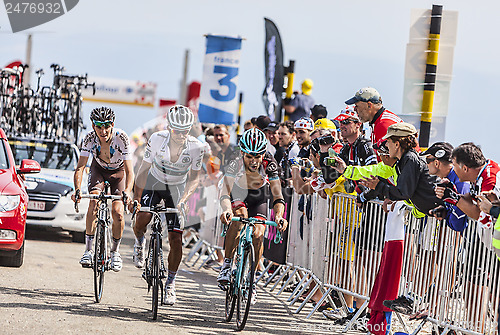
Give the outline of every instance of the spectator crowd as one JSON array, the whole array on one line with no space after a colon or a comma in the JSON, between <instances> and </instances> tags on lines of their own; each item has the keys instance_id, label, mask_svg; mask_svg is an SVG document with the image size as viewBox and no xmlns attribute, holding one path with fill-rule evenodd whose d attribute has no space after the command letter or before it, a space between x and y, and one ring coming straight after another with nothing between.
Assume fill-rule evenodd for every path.
<instances>
[{"instance_id":1,"label":"spectator crowd","mask_svg":"<svg viewBox=\"0 0 500 335\"><path fill-rule=\"evenodd\" d=\"M356 198L356 210L361 212L369 200L382 200L386 221L383 246L380 267L371 291L368 313L368 329L375 333L383 334L387 331L377 331L372 325L381 324L388 326L387 313L395 311L407 314L414 314L412 297L398 296L401 273L405 222L394 220L393 214L402 208L409 208L416 219L423 220L427 217L434 217L446 223L447 228L463 235L470 218L477 221L476 235L468 240L500 256L500 227L494 223L500 214L500 169L497 163L485 157L479 146L473 143L464 143L455 147L448 142L436 142L424 150L419 147L417 129L383 106L381 95L376 89L369 87L362 88L345 101L345 107L333 113L321 104L315 104L311 96L312 81L306 80L302 86L302 92L294 99L285 101L286 121L278 123L265 114L244 122L244 129L257 128L264 132L268 141L267 151L274 157L280 168L280 177L284 195L297 194L300 200L297 205L300 211L306 211L307 198L316 193L326 199L336 193L344 193ZM190 132L207 146L203 167L205 173L199 185L200 197L194 197L190 206L190 225L198 226L204 222L206 203L202 190L209 185L218 185L231 161L237 159L240 151L231 141L231 128L221 124L198 124ZM346 294L342 297L347 309L324 302L319 307L328 318L339 324L347 323L356 313L363 301ZM150 132L133 136L132 140L136 147L136 156L139 162ZM426 317L426 311L417 311L413 318ZM311 298L314 304L321 299L320 291ZM342 260L349 263L351 256L347 255ZM339 293L334 293L334 301L339 301ZM303 223L290 221L290 226ZM219 263L224 255L218 253ZM352 272L349 276L361 276ZM359 227L350 227L351 232Z\"/></svg>"}]
</instances>

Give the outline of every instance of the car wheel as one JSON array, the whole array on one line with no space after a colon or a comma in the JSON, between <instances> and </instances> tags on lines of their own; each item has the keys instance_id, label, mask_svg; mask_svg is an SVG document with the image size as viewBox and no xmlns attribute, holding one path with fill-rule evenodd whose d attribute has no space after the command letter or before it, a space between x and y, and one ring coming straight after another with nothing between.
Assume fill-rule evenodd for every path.
<instances>
[{"instance_id":1,"label":"car wheel","mask_svg":"<svg viewBox=\"0 0 500 335\"><path fill-rule=\"evenodd\" d=\"M23 263L24 255L24 241L20 249L12 252L12 255L2 257L0 261L4 266L15 267L21 267Z\"/></svg>"},{"instance_id":2,"label":"car wheel","mask_svg":"<svg viewBox=\"0 0 500 335\"><path fill-rule=\"evenodd\" d=\"M82 231L72 231L71 233L72 237L72 241L78 243L85 243L85 231L81 232Z\"/></svg>"}]
</instances>

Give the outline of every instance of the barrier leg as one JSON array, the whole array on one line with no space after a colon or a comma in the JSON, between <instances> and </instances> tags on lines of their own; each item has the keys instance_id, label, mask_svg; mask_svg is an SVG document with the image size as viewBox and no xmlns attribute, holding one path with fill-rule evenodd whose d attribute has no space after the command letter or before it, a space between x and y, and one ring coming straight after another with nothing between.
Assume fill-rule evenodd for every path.
<instances>
[{"instance_id":1,"label":"barrier leg","mask_svg":"<svg viewBox=\"0 0 500 335\"><path fill-rule=\"evenodd\" d=\"M316 304L311 312L310 312L306 318L307 319L309 319L318 309L322 304L330 295L333 290L333 287L329 287L326 291L322 296L321 298ZM334 302L330 302L332 306L336 306L333 304L332 303Z\"/></svg>"},{"instance_id":2,"label":"barrier leg","mask_svg":"<svg viewBox=\"0 0 500 335\"><path fill-rule=\"evenodd\" d=\"M352 319L351 319L343 330L342 332L345 333L350 330L354 323L359 317L361 314L367 307L369 303L369 300L366 300L363 304L359 309ZM407 332L406 329L405 331Z\"/></svg>"},{"instance_id":3,"label":"barrier leg","mask_svg":"<svg viewBox=\"0 0 500 335\"><path fill-rule=\"evenodd\" d=\"M296 295L294 299L290 302L290 306L294 304L300 297L308 288L311 282L313 281L313 277L309 275L310 278L309 279Z\"/></svg>"},{"instance_id":4,"label":"barrier leg","mask_svg":"<svg viewBox=\"0 0 500 335\"><path fill-rule=\"evenodd\" d=\"M255 284L257 284L269 270L273 264L274 263L270 261L269 265L268 265L257 279L256 278Z\"/></svg>"},{"instance_id":5,"label":"barrier leg","mask_svg":"<svg viewBox=\"0 0 500 335\"><path fill-rule=\"evenodd\" d=\"M302 278L299 282L294 290L290 296L287 301L288 302L292 301L293 297L297 294L297 291L299 291L301 287L306 280L308 276L308 274L304 273L302 273ZM301 273L300 269L299 271L298 270L299 274Z\"/></svg>"},{"instance_id":6,"label":"barrier leg","mask_svg":"<svg viewBox=\"0 0 500 335\"><path fill-rule=\"evenodd\" d=\"M190 265L194 267L195 265L201 258L206 251L207 250L207 246L205 241L203 241L202 244L201 251L199 253L197 258L196 259L196 260Z\"/></svg>"},{"instance_id":7,"label":"barrier leg","mask_svg":"<svg viewBox=\"0 0 500 335\"><path fill-rule=\"evenodd\" d=\"M285 269L282 274L276 281L276 282L271 289L270 292L272 292L282 280L289 271L291 267L289 264Z\"/></svg>"},{"instance_id":8,"label":"barrier leg","mask_svg":"<svg viewBox=\"0 0 500 335\"><path fill-rule=\"evenodd\" d=\"M273 273L268 279L267 281L263 286L263 287L267 287L268 284L274 279L281 269L282 267L282 265L279 265Z\"/></svg>"},{"instance_id":9,"label":"barrier leg","mask_svg":"<svg viewBox=\"0 0 500 335\"><path fill-rule=\"evenodd\" d=\"M392 312L395 313L398 319L398 320L401 324L403 328L405 333L409 334L408 328L407 327L400 314L396 312ZM423 324L422 325L423 327ZM417 328L418 330L418 327Z\"/></svg>"},{"instance_id":10,"label":"barrier leg","mask_svg":"<svg viewBox=\"0 0 500 335\"><path fill-rule=\"evenodd\" d=\"M210 246L209 247L208 245L207 250L210 251L209 255L207 257L198 268L199 271L208 261L212 259L213 261L214 257L213 256L216 250Z\"/></svg>"},{"instance_id":11,"label":"barrier leg","mask_svg":"<svg viewBox=\"0 0 500 335\"><path fill-rule=\"evenodd\" d=\"M316 281L313 276L311 276L311 280L309 281L310 283L313 279L316 283L316 285L315 286L307 296L302 303L297 309L297 310L292 313L297 314L303 309L306 304L312 297L316 292L319 287L317 282ZM314 306L317 307L319 306ZM316 305L318 305L317 303Z\"/></svg>"},{"instance_id":12,"label":"barrier leg","mask_svg":"<svg viewBox=\"0 0 500 335\"><path fill-rule=\"evenodd\" d=\"M188 254L183 261L187 266L187 262L189 262L199 250L202 246L203 242L203 240L199 239Z\"/></svg>"},{"instance_id":13,"label":"barrier leg","mask_svg":"<svg viewBox=\"0 0 500 335\"><path fill-rule=\"evenodd\" d=\"M298 270L299 269L295 268L294 269L287 280L282 286L277 295L280 295L289 284L294 278Z\"/></svg>"},{"instance_id":14,"label":"barrier leg","mask_svg":"<svg viewBox=\"0 0 500 335\"><path fill-rule=\"evenodd\" d=\"M411 334L412 335L416 335L422 328L426 322L427 320L423 319L425 320L422 320L418 326ZM406 331L405 325L403 323L403 327L405 330Z\"/></svg>"}]
</instances>

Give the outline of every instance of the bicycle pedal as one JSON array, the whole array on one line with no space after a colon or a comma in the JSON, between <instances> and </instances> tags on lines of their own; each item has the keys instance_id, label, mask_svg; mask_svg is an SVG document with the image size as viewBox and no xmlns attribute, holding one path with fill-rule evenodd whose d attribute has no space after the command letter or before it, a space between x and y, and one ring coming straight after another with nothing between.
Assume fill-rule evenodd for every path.
<instances>
[{"instance_id":1,"label":"bicycle pedal","mask_svg":"<svg viewBox=\"0 0 500 335\"><path fill-rule=\"evenodd\" d=\"M230 288L229 287L228 285L224 285L219 283L218 286L221 290L226 291Z\"/></svg>"}]
</instances>

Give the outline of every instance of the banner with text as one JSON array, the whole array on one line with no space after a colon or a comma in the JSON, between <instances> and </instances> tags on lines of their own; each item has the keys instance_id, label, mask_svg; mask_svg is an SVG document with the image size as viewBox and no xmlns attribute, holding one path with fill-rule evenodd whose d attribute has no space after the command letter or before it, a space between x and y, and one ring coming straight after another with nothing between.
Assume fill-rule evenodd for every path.
<instances>
[{"instance_id":1,"label":"banner with text","mask_svg":"<svg viewBox=\"0 0 500 335\"><path fill-rule=\"evenodd\" d=\"M284 81L283 50L281 38L275 23L265 17L265 27L266 35L264 56L265 58L265 78L266 84L262 96L267 115L274 120L279 120Z\"/></svg>"},{"instance_id":2,"label":"banner with text","mask_svg":"<svg viewBox=\"0 0 500 335\"><path fill-rule=\"evenodd\" d=\"M238 105L237 96L237 89L241 48L241 38L211 35L206 35L206 55L205 55L198 113L200 122L205 123L213 123L231 125L234 123L234 116L237 110Z\"/></svg>"},{"instance_id":3,"label":"banner with text","mask_svg":"<svg viewBox=\"0 0 500 335\"><path fill-rule=\"evenodd\" d=\"M91 87L82 90L84 101L122 104L135 105L147 107L154 107L157 87L156 83L135 81L133 80L127 80L93 77L88 79L89 82L95 82L95 95L93 95L93 90Z\"/></svg>"}]
</instances>

